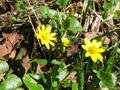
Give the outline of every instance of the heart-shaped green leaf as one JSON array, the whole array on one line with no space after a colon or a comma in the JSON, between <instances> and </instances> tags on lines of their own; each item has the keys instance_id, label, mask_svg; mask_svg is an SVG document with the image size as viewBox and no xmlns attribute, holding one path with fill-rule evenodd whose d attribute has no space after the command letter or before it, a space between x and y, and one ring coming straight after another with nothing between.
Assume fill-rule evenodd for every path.
<instances>
[{"instance_id":1,"label":"heart-shaped green leaf","mask_svg":"<svg viewBox=\"0 0 120 90\"><path fill-rule=\"evenodd\" d=\"M117 79L115 74L109 72L105 72L101 70L97 72L97 77L101 80L99 84L101 88L102 87L113 88L115 86L116 82Z\"/></svg>"},{"instance_id":2,"label":"heart-shaped green leaf","mask_svg":"<svg viewBox=\"0 0 120 90\"><path fill-rule=\"evenodd\" d=\"M44 90L43 86L39 84L28 74L27 74L23 77L23 81L29 90Z\"/></svg>"},{"instance_id":3,"label":"heart-shaped green leaf","mask_svg":"<svg viewBox=\"0 0 120 90\"><path fill-rule=\"evenodd\" d=\"M12 74L8 76L0 85L0 90L13 90L18 87L22 85L22 82L20 78L19 78L15 75Z\"/></svg>"},{"instance_id":4,"label":"heart-shaped green leaf","mask_svg":"<svg viewBox=\"0 0 120 90\"><path fill-rule=\"evenodd\" d=\"M0 60L0 73L8 71L9 67L8 63L5 61Z\"/></svg>"}]
</instances>

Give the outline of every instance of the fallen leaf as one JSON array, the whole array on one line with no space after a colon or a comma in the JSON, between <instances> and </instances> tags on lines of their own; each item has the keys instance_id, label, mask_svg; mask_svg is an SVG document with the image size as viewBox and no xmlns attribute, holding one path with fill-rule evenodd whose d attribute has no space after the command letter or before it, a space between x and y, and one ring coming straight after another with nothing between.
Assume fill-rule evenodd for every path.
<instances>
[{"instance_id":1,"label":"fallen leaf","mask_svg":"<svg viewBox=\"0 0 120 90\"><path fill-rule=\"evenodd\" d=\"M6 33L8 34L4 33L2 34L4 39L1 41L0 42L0 59L5 59L9 58L5 56L8 56L10 54L20 40L22 40L22 36L18 35L20 34L14 33Z\"/></svg>"},{"instance_id":2,"label":"fallen leaf","mask_svg":"<svg viewBox=\"0 0 120 90\"><path fill-rule=\"evenodd\" d=\"M66 79L68 79L75 83L76 83L77 76L76 78L76 75L77 73L78 72L74 71L70 73Z\"/></svg>"},{"instance_id":3,"label":"fallen leaf","mask_svg":"<svg viewBox=\"0 0 120 90\"><path fill-rule=\"evenodd\" d=\"M120 2L118 2L115 8L115 10L116 10L120 11Z\"/></svg>"},{"instance_id":4,"label":"fallen leaf","mask_svg":"<svg viewBox=\"0 0 120 90\"><path fill-rule=\"evenodd\" d=\"M4 80L5 73L0 73L0 82L3 78Z\"/></svg>"},{"instance_id":5,"label":"fallen leaf","mask_svg":"<svg viewBox=\"0 0 120 90\"><path fill-rule=\"evenodd\" d=\"M13 49L9 55L9 58L13 59L14 57L15 59L16 53L16 49Z\"/></svg>"},{"instance_id":6,"label":"fallen leaf","mask_svg":"<svg viewBox=\"0 0 120 90\"><path fill-rule=\"evenodd\" d=\"M97 3L100 3L104 0L93 0Z\"/></svg>"},{"instance_id":7,"label":"fallen leaf","mask_svg":"<svg viewBox=\"0 0 120 90\"><path fill-rule=\"evenodd\" d=\"M68 46L66 54L67 56L68 57L74 54L79 53L79 45L75 44L70 45Z\"/></svg>"},{"instance_id":8,"label":"fallen leaf","mask_svg":"<svg viewBox=\"0 0 120 90\"><path fill-rule=\"evenodd\" d=\"M86 32L85 34L84 32L84 37L88 37L88 38L92 39L102 34L99 32Z\"/></svg>"},{"instance_id":9,"label":"fallen leaf","mask_svg":"<svg viewBox=\"0 0 120 90\"><path fill-rule=\"evenodd\" d=\"M30 68L29 61L30 59L28 55L27 55L23 57L22 62L22 66L24 67L25 71L26 74L27 72Z\"/></svg>"}]
</instances>

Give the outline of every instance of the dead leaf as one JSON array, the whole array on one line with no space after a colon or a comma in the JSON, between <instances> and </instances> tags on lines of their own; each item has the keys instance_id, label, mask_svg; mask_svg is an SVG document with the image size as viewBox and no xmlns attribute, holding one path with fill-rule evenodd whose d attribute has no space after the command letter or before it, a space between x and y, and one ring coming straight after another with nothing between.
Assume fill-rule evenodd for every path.
<instances>
[{"instance_id":1,"label":"dead leaf","mask_svg":"<svg viewBox=\"0 0 120 90\"><path fill-rule=\"evenodd\" d=\"M66 79L68 79L75 83L76 83L76 76L77 72L75 71L74 71L70 73Z\"/></svg>"},{"instance_id":2,"label":"dead leaf","mask_svg":"<svg viewBox=\"0 0 120 90\"><path fill-rule=\"evenodd\" d=\"M90 15L92 16L88 16L85 20L84 28L86 31L97 32L103 32L104 31L103 24L100 19L100 18L94 15Z\"/></svg>"},{"instance_id":3,"label":"dead leaf","mask_svg":"<svg viewBox=\"0 0 120 90\"><path fill-rule=\"evenodd\" d=\"M67 57L68 57L74 54L79 53L79 45L75 44L71 44L73 45L69 45L68 49L67 47L67 52L66 53Z\"/></svg>"},{"instance_id":4,"label":"dead leaf","mask_svg":"<svg viewBox=\"0 0 120 90\"><path fill-rule=\"evenodd\" d=\"M92 14L90 17L89 15L87 19L85 19L84 29L87 31L88 31L90 26L92 23L94 16Z\"/></svg>"},{"instance_id":5,"label":"dead leaf","mask_svg":"<svg viewBox=\"0 0 120 90\"><path fill-rule=\"evenodd\" d=\"M108 14L109 20L108 18L107 22L111 27L112 28L115 26L114 23L113 19L114 13L110 10L108 10ZM112 30L113 29L111 29L111 30Z\"/></svg>"},{"instance_id":6,"label":"dead leaf","mask_svg":"<svg viewBox=\"0 0 120 90\"><path fill-rule=\"evenodd\" d=\"M115 8L115 10L120 11L120 2L118 2Z\"/></svg>"},{"instance_id":7,"label":"dead leaf","mask_svg":"<svg viewBox=\"0 0 120 90\"><path fill-rule=\"evenodd\" d=\"M14 49L14 51L13 49L9 55L9 58L13 59L14 57L15 59L16 53L16 49Z\"/></svg>"},{"instance_id":8,"label":"dead leaf","mask_svg":"<svg viewBox=\"0 0 120 90\"><path fill-rule=\"evenodd\" d=\"M22 62L22 66L24 67L25 71L26 74L27 72L30 68L29 61L30 59L28 55L27 55L23 57Z\"/></svg>"},{"instance_id":9,"label":"dead leaf","mask_svg":"<svg viewBox=\"0 0 120 90\"><path fill-rule=\"evenodd\" d=\"M3 78L4 80L5 73L0 73L0 82Z\"/></svg>"},{"instance_id":10,"label":"dead leaf","mask_svg":"<svg viewBox=\"0 0 120 90\"><path fill-rule=\"evenodd\" d=\"M92 39L102 34L99 32L86 32L85 34L84 32L84 37L88 37L88 38Z\"/></svg>"},{"instance_id":11,"label":"dead leaf","mask_svg":"<svg viewBox=\"0 0 120 90\"><path fill-rule=\"evenodd\" d=\"M36 70L36 74L39 74L43 72L41 69L43 66L43 65L38 64Z\"/></svg>"},{"instance_id":12,"label":"dead leaf","mask_svg":"<svg viewBox=\"0 0 120 90\"><path fill-rule=\"evenodd\" d=\"M18 35L20 34L14 33L6 33L8 34L4 33L2 34L4 39L1 41L0 42L0 59L6 59L6 56L10 54L15 47L17 43L21 40L22 40L22 36ZM4 40L4 41L3 42L3 40Z\"/></svg>"},{"instance_id":13,"label":"dead leaf","mask_svg":"<svg viewBox=\"0 0 120 90\"><path fill-rule=\"evenodd\" d=\"M93 0L97 3L100 3L104 0Z\"/></svg>"},{"instance_id":14,"label":"dead leaf","mask_svg":"<svg viewBox=\"0 0 120 90\"><path fill-rule=\"evenodd\" d=\"M101 23L101 21L97 16L92 23L91 26L91 31L94 31L99 32L99 30Z\"/></svg>"}]
</instances>

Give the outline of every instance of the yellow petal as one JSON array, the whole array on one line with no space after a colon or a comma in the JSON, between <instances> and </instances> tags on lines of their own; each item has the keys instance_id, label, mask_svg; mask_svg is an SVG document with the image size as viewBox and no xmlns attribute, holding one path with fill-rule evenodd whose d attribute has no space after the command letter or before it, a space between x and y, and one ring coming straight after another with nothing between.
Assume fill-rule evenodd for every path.
<instances>
[{"instance_id":1,"label":"yellow petal","mask_svg":"<svg viewBox=\"0 0 120 90\"><path fill-rule=\"evenodd\" d=\"M97 41L93 39L92 42L92 44L97 44Z\"/></svg>"},{"instance_id":2,"label":"yellow petal","mask_svg":"<svg viewBox=\"0 0 120 90\"><path fill-rule=\"evenodd\" d=\"M42 31L45 31L45 25L42 25Z\"/></svg>"},{"instance_id":3,"label":"yellow petal","mask_svg":"<svg viewBox=\"0 0 120 90\"><path fill-rule=\"evenodd\" d=\"M44 45L46 42L47 41L41 40L41 44Z\"/></svg>"},{"instance_id":4,"label":"yellow petal","mask_svg":"<svg viewBox=\"0 0 120 90\"><path fill-rule=\"evenodd\" d=\"M52 37L56 36L56 33L52 33L50 34L51 36Z\"/></svg>"},{"instance_id":5,"label":"yellow petal","mask_svg":"<svg viewBox=\"0 0 120 90\"><path fill-rule=\"evenodd\" d=\"M100 61L103 60L103 56L102 55L98 53L97 56L97 57Z\"/></svg>"},{"instance_id":6,"label":"yellow petal","mask_svg":"<svg viewBox=\"0 0 120 90\"><path fill-rule=\"evenodd\" d=\"M56 33L53 33L49 34L49 40L54 40L55 42L56 38L57 37L53 37L57 34Z\"/></svg>"},{"instance_id":7,"label":"yellow petal","mask_svg":"<svg viewBox=\"0 0 120 90\"><path fill-rule=\"evenodd\" d=\"M86 45L87 46L91 45L91 42L89 38L85 38L84 41Z\"/></svg>"},{"instance_id":8,"label":"yellow petal","mask_svg":"<svg viewBox=\"0 0 120 90\"><path fill-rule=\"evenodd\" d=\"M47 43L45 43L46 48L49 50L50 49L50 45Z\"/></svg>"},{"instance_id":9,"label":"yellow petal","mask_svg":"<svg viewBox=\"0 0 120 90\"><path fill-rule=\"evenodd\" d=\"M41 31L41 29L39 28L41 28L39 24L37 28L39 34Z\"/></svg>"},{"instance_id":10,"label":"yellow petal","mask_svg":"<svg viewBox=\"0 0 120 90\"><path fill-rule=\"evenodd\" d=\"M92 58L93 62L97 62L97 56L95 55L91 55L91 60Z\"/></svg>"},{"instance_id":11,"label":"yellow petal","mask_svg":"<svg viewBox=\"0 0 120 90\"><path fill-rule=\"evenodd\" d=\"M39 39L41 39L41 35L37 33L36 32L36 37Z\"/></svg>"},{"instance_id":12,"label":"yellow petal","mask_svg":"<svg viewBox=\"0 0 120 90\"><path fill-rule=\"evenodd\" d=\"M46 32L49 33L51 32L51 26L49 24L46 28Z\"/></svg>"},{"instance_id":13,"label":"yellow petal","mask_svg":"<svg viewBox=\"0 0 120 90\"><path fill-rule=\"evenodd\" d=\"M88 47L84 45L80 46L87 51L88 49Z\"/></svg>"},{"instance_id":14,"label":"yellow petal","mask_svg":"<svg viewBox=\"0 0 120 90\"><path fill-rule=\"evenodd\" d=\"M63 37L62 36L61 40L64 46L67 47L70 43L71 42L67 39L69 38Z\"/></svg>"},{"instance_id":15,"label":"yellow petal","mask_svg":"<svg viewBox=\"0 0 120 90\"><path fill-rule=\"evenodd\" d=\"M100 53L105 52L105 50L106 49L101 48L96 51Z\"/></svg>"},{"instance_id":16,"label":"yellow petal","mask_svg":"<svg viewBox=\"0 0 120 90\"><path fill-rule=\"evenodd\" d=\"M86 52L85 55L85 57L88 57L92 55L88 52Z\"/></svg>"},{"instance_id":17,"label":"yellow petal","mask_svg":"<svg viewBox=\"0 0 120 90\"><path fill-rule=\"evenodd\" d=\"M97 44L97 48L101 47L102 43L100 40Z\"/></svg>"},{"instance_id":18,"label":"yellow petal","mask_svg":"<svg viewBox=\"0 0 120 90\"><path fill-rule=\"evenodd\" d=\"M55 46L55 44L51 41L49 41L49 43L51 46Z\"/></svg>"}]
</instances>

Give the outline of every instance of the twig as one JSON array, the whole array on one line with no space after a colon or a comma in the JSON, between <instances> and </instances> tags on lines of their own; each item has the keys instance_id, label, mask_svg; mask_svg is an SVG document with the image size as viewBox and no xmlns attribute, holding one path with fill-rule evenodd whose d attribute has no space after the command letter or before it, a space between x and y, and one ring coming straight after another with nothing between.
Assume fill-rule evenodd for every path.
<instances>
[{"instance_id":1,"label":"twig","mask_svg":"<svg viewBox=\"0 0 120 90\"><path fill-rule=\"evenodd\" d=\"M41 52L42 51L45 58L46 60L46 56L44 51L38 38L36 37L37 38L37 40L41 48ZM28 16L29 20L32 26L33 30L35 34L35 37L36 35L36 32L31 19L29 15Z\"/></svg>"},{"instance_id":2,"label":"twig","mask_svg":"<svg viewBox=\"0 0 120 90\"><path fill-rule=\"evenodd\" d=\"M34 14L37 20L39 25L41 26L41 24L37 15L35 11L29 1L30 0L27 0L28 3L32 10L32 11Z\"/></svg>"}]
</instances>

